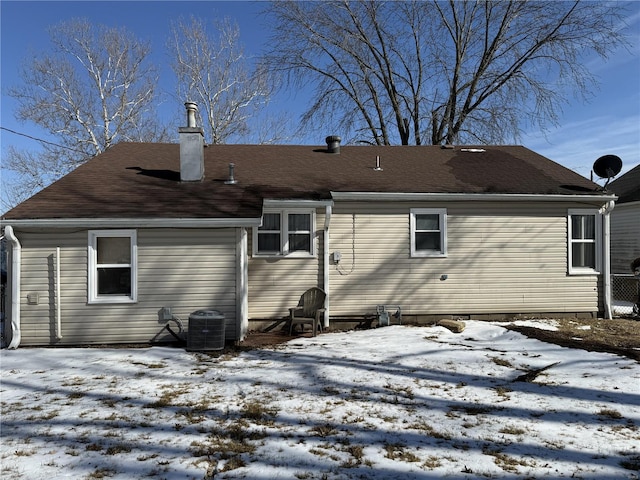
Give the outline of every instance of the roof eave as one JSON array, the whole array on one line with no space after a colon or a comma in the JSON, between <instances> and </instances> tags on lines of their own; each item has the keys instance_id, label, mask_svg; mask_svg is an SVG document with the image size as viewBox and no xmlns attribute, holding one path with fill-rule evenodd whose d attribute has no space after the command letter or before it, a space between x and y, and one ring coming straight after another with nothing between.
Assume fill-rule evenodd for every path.
<instances>
[{"instance_id":1,"label":"roof eave","mask_svg":"<svg viewBox=\"0 0 640 480\"><path fill-rule=\"evenodd\" d=\"M320 208L334 205L333 204L333 200L315 200L293 199L285 199L265 198L262 205L266 208Z\"/></svg>"},{"instance_id":2,"label":"roof eave","mask_svg":"<svg viewBox=\"0 0 640 480\"><path fill-rule=\"evenodd\" d=\"M69 218L47 219L2 219L1 224L15 227L60 228L220 228L243 227L255 227L260 225L261 217L256 218Z\"/></svg>"},{"instance_id":3,"label":"roof eave","mask_svg":"<svg viewBox=\"0 0 640 480\"><path fill-rule=\"evenodd\" d=\"M391 193L369 192L337 192L331 191L332 198L337 201L514 201L518 202L522 201L551 202L600 202L615 201L617 196L610 194L586 195L544 194L515 194L493 193Z\"/></svg>"}]
</instances>

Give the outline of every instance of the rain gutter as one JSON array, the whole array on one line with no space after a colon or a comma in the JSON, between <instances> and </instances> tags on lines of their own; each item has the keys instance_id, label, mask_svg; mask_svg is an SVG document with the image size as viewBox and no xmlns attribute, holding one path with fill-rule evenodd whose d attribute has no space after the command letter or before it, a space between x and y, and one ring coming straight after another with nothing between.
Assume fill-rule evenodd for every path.
<instances>
[{"instance_id":1,"label":"rain gutter","mask_svg":"<svg viewBox=\"0 0 640 480\"><path fill-rule=\"evenodd\" d=\"M72 218L50 219L3 219L4 222L11 222L12 225L20 227L57 228L219 228L242 227L256 227L260 225L261 217L256 218L226 218L222 219L212 218L94 218Z\"/></svg>"},{"instance_id":2,"label":"rain gutter","mask_svg":"<svg viewBox=\"0 0 640 480\"><path fill-rule=\"evenodd\" d=\"M359 192L336 192L332 191L331 195L334 200L341 201L457 201L517 201L556 202L560 201L573 202L587 202L589 203L614 200L618 197L612 194L584 195L544 194L502 194L480 193L409 193Z\"/></svg>"}]
</instances>

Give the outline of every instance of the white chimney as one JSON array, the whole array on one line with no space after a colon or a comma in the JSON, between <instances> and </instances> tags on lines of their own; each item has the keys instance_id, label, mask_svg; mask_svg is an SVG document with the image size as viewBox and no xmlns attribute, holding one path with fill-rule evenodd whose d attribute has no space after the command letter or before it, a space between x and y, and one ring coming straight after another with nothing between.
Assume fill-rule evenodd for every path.
<instances>
[{"instance_id":1,"label":"white chimney","mask_svg":"<svg viewBox=\"0 0 640 480\"><path fill-rule=\"evenodd\" d=\"M196 120L197 104L193 102L186 102L185 105L187 113L187 127L179 127L180 147L180 179L185 182L200 181L204 178L204 133L202 128L196 126Z\"/></svg>"}]
</instances>

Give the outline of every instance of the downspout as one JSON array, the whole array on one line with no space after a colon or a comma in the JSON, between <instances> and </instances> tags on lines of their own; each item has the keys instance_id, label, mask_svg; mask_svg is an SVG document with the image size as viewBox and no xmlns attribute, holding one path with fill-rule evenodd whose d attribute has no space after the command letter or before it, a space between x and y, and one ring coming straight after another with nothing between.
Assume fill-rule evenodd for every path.
<instances>
[{"instance_id":1,"label":"downspout","mask_svg":"<svg viewBox=\"0 0 640 480\"><path fill-rule=\"evenodd\" d=\"M330 310L330 284L329 277L330 273L329 264L329 251L330 247L329 234L329 229L332 212L332 206L328 204L325 208L325 218L323 242L323 289L326 294L324 320L324 328L329 328Z\"/></svg>"},{"instance_id":2,"label":"downspout","mask_svg":"<svg viewBox=\"0 0 640 480\"><path fill-rule=\"evenodd\" d=\"M236 250L237 248L236 279L237 317L238 319L236 329L236 341L239 342L245 339L248 332L248 234L246 228L238 228L236 231Z\"/></svg>"},{"instance_id":3,"label":"downspout","mask_svg":"<svg viewBox=\"0 0 640 480\"><path fill-rule=\"evenodd\" d=\"M603 267L604 297L605 317L608 319L612 319L612 296L611 275L610 252L610 212L614 209L615 203L614 201L609 201L599 210L603 215Z\"/></svg>"},{"instance_id":4,"label":"downspout","mask_svg":"<svg viewBox=\"0 0 640 480\"><path fill-rule=\"evenodd\" d=\"M61 248L58 246L56 249L56 269L55 286L56 308L56 336L57 340L61 340L63 338L62 334L61 317L61 296L60 273L60 264L61 266L60 254Z\"/></svg>"},{"instance_id":5,"label":"downspout","mask_svg":"<svg viewBox=\"0 0 640 480\"><path fill-rule=\"evenodd\" d=\"M11 267L11 331L12 338L8 348L13 349L17 349L21 341L20 318L20 292L21 270L21 245L14 233L12 226L5 226L5 238L12 244L11 257L12 262Z\"/></svg>"}]
</instances>

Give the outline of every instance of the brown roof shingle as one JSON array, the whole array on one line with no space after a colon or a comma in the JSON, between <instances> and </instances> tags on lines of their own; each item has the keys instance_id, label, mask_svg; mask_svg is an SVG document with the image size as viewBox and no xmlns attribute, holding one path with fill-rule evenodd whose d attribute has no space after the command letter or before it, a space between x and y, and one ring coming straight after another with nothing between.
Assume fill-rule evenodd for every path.
<instances>
[{"instance_id":1,"label":"brown roof shingle","mask_svg":"<svg viewBox=\"0 0 640 480\"><path fill-rule=\"evenodd\" d=\"M180 183L179 144L120 143L101 154L5 214L3 219L116 218L254 218L260 217L263 199L331 199L331 192L445 193L598 194L598 185L562 166L521 146L482 146L483 152L471 152L469 147L442 148L437 146L342 146L339 154L327 153L326 147L283 145L218 145L205 147L205 178L202 182ZM229 163L234 163L237 185L227 185ZM383 170L375 171L377 157Z\"/></svg>"}]
</instances>

